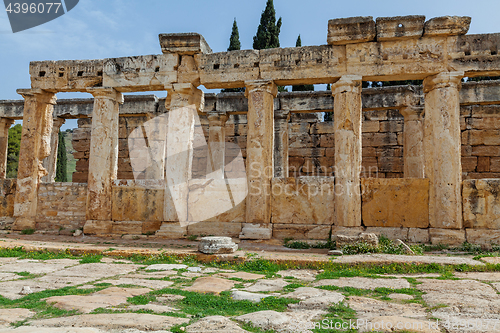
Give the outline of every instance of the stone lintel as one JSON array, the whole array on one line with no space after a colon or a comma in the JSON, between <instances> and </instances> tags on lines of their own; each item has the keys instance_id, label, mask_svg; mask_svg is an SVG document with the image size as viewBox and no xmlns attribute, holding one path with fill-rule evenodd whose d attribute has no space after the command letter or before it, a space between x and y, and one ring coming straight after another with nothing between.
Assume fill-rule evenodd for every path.
<instances>
[{"instance_id":1,"label":"stone lintel","mask_svg":"<svg viewBox=\"0 0 500 333\"><path fill-rule=\"evenodd\" d=\"M262 91L273 95L273 97L277 97L278 91L276 84L271 80L256 80L254 81L245 81L246 90L245 91L245 96L248 97L249 93L255 92L258 91Z\"/></svg>"},{"instance_id":2,"label":"stone lintel","mask_svg":"<svg viewBox=\"0 0 500 333\"><path fill-rule=\"evenodd\" d=\"M423 83L424 89L424 94L432 90L437 89L449 87L455 87L460 90L461 88L461 79L465 76L464 72L443 72L438 74L430 76L425 79Z\"/></svg>"},{"instance_id":3,"label":"stone lintel","mask_svg":"<svg viewBox=\"0 0 500 333\"><path fill-rule=\"evenodd\" d=\"M443 36L464 35L468 32L470 25L471 21L471 17L465 16L443 16L430 19L425 23L424 30L424 37L435 36Z\"/></svg>"},{"instance_id":4,"label":"stone lintel","mask_svg":"<svg viewBox=\"0 0 500 333\"><path fill-rule=\"evenodd\" d=\"M290 110L275 110L274 113L274 119L278 121L285 120L288 122L290 118L290 114L291 116Z\"/></svg>"},{"instance_id":5,"label":"stone lintel","mask_svg":"<svg viewBox=\"0 0 500 333\"><path fill-rule=\"evenodd\" d=\"M175 53L183 55L206 54L212 53L212 51L208 44L202 35L197 33L172 33L168 34L160 34L159 37L160 44L163 54L171 53Z\"/></svg>"},{"instance_id":6,"label":"stone lintel","mask_svg":"<svg viewBox=\"0 0 500 333\"><path fill-rule=\"evenodd\" d=\"M386 17L378 17L376 21L377 41L395 40L399 40L413 38L420 38L423 34L425 16L421 15L412 15L408 16Z\"/></svg>"},{"instance_id":7,"label":"stone lintel","mask_svg":"<svg viewBox=\"0 0 500 333\"><path fill-rule=\"evenodd\" d=\"M376 34L376 26L372 16L367 16L365 17L356 17L333 19L328 21L328 33L327 42L331 45L341 45L366 42L375 40Z\"/></svg>"}]
</instances>

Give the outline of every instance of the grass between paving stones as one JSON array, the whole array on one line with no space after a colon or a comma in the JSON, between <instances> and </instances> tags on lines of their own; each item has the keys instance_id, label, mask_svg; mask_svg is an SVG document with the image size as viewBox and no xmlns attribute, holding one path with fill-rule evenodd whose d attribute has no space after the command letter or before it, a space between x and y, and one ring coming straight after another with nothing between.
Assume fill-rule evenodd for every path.
<instances>
[{"instance_id":1,"label":"grass between paving stones","mask_svg":"<svg viewBox=\"0 0 500 333\"><path fill-rule=\"evenodd\" d=\"M47 303L43 299L54 296L79 295L85 295L102 290L105 287L98 287L90 289L79 289L75 287L66 287L61 289L47 290L30 294L18 299L13 300L0 296L0 308L23 308L28 309L36 313L30 320L37 319L42 319L58 317L63 317L78 314L77 310L70 311L59 309ZM27 324L26 320L25 320L10 324L15 327Z\"/></svg>"},{"instance_id":2,"label":"grass between paving stones","mask_svg":"<svg viewBox=\"0 0 500 333\"><path fill-rule=\"evenodd\" d=\"M80 261L79 262L80 264L93 263L100 263L103 257L103 255L100 255L91 254L87 255L83 255Z\"/></svg>"},{"instance_id":3,"label":"grass between paving stones","mask_svg":"<svg viewBox=\"0 0 500 333\"><path fill-rule=\"evenodd\" d=\"M146 301L150 302L156 300L156 296L167 294L180 295L185 297L181 300L174 301L175 306L185 313L190 315L194 318L201 318L209 316L221 315L226 316L236 316L258 311L271 310L282 312L286 311L288 304L298 303L298 300L287 298L280 298L272 296L262 299L259 303L255 303L244 300L233 300L229 291L223 292L219 295L205 294L170 288L166 288L153 291L145 295L133 297L129 299L129 303L136 304L147 304Z\"/></svg>"}]
</instances>

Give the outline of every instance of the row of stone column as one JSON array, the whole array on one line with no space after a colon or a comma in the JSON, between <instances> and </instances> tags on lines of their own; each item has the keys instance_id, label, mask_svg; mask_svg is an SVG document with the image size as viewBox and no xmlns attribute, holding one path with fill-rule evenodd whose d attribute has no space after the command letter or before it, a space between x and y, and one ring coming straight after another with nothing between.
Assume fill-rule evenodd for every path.
<instances>
[{"instance_id":1,"label":"row of stone column","mask_svg":"<svg viewBox=\"0 0 500 333\"><path fill-rule=\"evenodd\" d=\"M462 73L440 73L424 80L425 104L425 126L422 118L423 110L409 104L400 110L405 118L405 176L430 178L430 223L432 227L447 228L461 228L461 167L459 105L459 92ZM274 112L274 99L277 94L277 87L271 80L246 82L246 95L248 99L247 176L249 194L246 201L246 223L243 227L242 238L267 238L271 237L271 181L273 176L287 176L288 112ZM362 123L361 76L345 75L332 86L334 101L335 150L335 225L348 227L361 225L361 199L360 188ZM88 92L94 96L91 139L87 204L87 222L104 233L111 228L111 198L112 182L117 178L119 106L123 101L122 94L111 88L89 88ZM40 90L21 90L25 104L17 190L14 208L17 219L14 228L18 230L34 227L38 184L47 173L41 162L50 154L53 125L52 114L56 94ZM183 109L183 113L170 113L166 155L175 157L166 159L165 183L176 184L168 190L175 191L175 207L165 202L164 221L187 221L187 184L191 176L192 148L196 110L203 107L203 93L191 84L174 84L168 89L167 110ZM209 161L206 172L218 178L223 178L224 155L224 126L227 114L210 114L209 119ZM7 121L0 128L8 130Z\"/></svg>"}]
</instances>

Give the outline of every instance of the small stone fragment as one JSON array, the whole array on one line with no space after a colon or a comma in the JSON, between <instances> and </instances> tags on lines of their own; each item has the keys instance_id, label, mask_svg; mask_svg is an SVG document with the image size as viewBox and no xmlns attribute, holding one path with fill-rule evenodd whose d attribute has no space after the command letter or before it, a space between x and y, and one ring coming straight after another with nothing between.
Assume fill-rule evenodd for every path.
<instances>
[{"instance_id":1,"label":"small stone fragment","mask_svg":"<svg viewBox=\"0 0 500 333\"><path fill-rule=\"evenodd\" d=\"M327 253L334 256L341 256L343 255L343 251L339 250L331 250Z\"/></svg>"},{"instance_id":2,"label":"small stone fragment","mask_svg":"<svg viewBox=\"0 0 500 333\"><path fill-rule=\"evenodd\" d=\"M75 237L81 236L83 232L81 231L83 230L77 229L73 234L74 238Z\"/></svg>"},{"instance_id":3,"label":"small stone fragment","mask_svg":"<svg viewBox=\"0 0 500 333\"><path fill-rule=\"evenodd\" d=\"M23 286L22 290L18 293L21 295L25 295L32 294L33 292L29 286Z\"/></svg>"},{"instance_id":4,"label":"small stone fragment","mask_svg":"<svg viewBox=\"0 0 500 333\"><path fill-rule=\"evenodd\" d=\"M402 241L403 240L398 239L393 243L397 246L402 246L405 252L405 253L410 254L415 254L413 250L406 244Z\"/></svg>"},{"instance_id":5,"label":"small stone fragment","mask_svg":"<svg viewBox=\"0 0 500 333\"><path fill-rule=\"evenodd\" d=\"M231 237L203 237L200 241L198 248L199 251L206 254L223 254L234 253L238 249L238 245L232 241Z\"/></svg>"}]
</instances>

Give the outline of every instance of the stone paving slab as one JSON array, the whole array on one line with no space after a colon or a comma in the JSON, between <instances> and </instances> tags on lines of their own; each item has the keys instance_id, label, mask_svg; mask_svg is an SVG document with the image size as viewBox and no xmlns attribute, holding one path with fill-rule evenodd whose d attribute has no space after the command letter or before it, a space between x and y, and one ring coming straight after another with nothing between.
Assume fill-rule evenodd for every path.
<instances>
[{"instance_id":1,"label":"stone paving slab","mask_svg":"<svg viewBox=\"0 0 500 333\"><path fill-rule=\"evenodd\" d=\"M419 319L424 320L428 317L424 307L422 305L413 303L405 304L393 303L366 297L350 296L348 302L350 307L357 312L359 319L369 319L382 316L395 316Z\"/></svg>"},{"instance_id":2,"label":"stone paving slab","mask_svg":"<svg viewBox=\"0 0 500 333\"><path fill-rule=\"evenodd\" d=\"M500 272L455 272L454 275L455 277L463 279L470 279L484 281L500 281Z\"/></svg>"},{"instance_id":3,"label":"stone paving slab","mask_svg":"<svg viewBox=\"0 0 500 333\"><path fill-rule=\"evenodd\" d=\"M21 308L15 308L11 309L0 309L0 325L3 324L8 324L26 319L34 315L36 313L27 309Z\"/></svg>"},{"instance_id":4,"label":"stone paving slab","mask_svg":"<svg viewBox=\"0 0 500 333\"><path fill-rule=\"evenodd\" d=\"M132 316L130 313L121 313L117 314L89 314L58 318L38 320L31 322L32 333L35 326L37 331L39 327L84 327L97 328L105 330L113 330L136 329L146 331L163 330L168 329L173 326L189 322L190 319L158 315L134 313Z\"/></svg>"},{"instance_id":5,"label":"stone paving slab","mask_svg":"<svg viewBox=\"0 0 500 333\"><path fill-rule=\"evenodd\" d=\"M188 333L250 333L240 327L234 322L228 318L221 316L212 316L203 318L196 322L186 327L185 332Z\"/></svg>"},{"instance_id":6,"label":"stone paving slab","mask_svg":"<svg viewBox=\"0 0 500 333\"><path fill-rule=\"evenodd\" d=\"M201 277L196 280L193 285L183 289L185 290L194 292L218 294L223 291L229 290L234 287L235 282L233 281L220 278L212 277Z\"/></svg>"},{"instance_id":7,"label":"stone paving slab","mask_svg":"<svg viewBox=\"0 0 500 333\"><path fill-rule=\"evenodd\" d=\"M254 284L250 286L245 288L246 291L253 292L270 292L283 290L282 289L290 283L287 282L283 279L273 279L271 280L259 280Z\"/></svg>"},{"instance_id":8,"label":"stone paving slab","mask_svg":"<svg viewBox=\"0 0 500 333\"><path fill-rule=\"evenodd\" d=\"M299 280L306 281L310 282L315 280L318 273L318 272L319 271L303 269L305 270L292 270L278 271L277 274L278 274L282 277L291 277L295 278Z\"/></svg>"},{"instance_id":9,"label":"stone paving slab","mask_svg":"<svg viewBox=\"0 0 500 333\"><path fill-rule=\"evenodd\" d=\"M426 292L422 297L430 306L435 306L444 304L456 310L456 312L465 313L483 314L488 313L500 313L500 296L492 286L475 280L443 280L421 279L417 281L422 282L416 286L419 290Z\"/></svg>"},{"instance_id":10,"label":"stone paving slab","mask_svg":"<svg viewBox=\"0 0 500 333\"><path fill-rule=\"evenodd\" d=\"M98 283L110 283L114 285L132 285L141 286L154 289L161 289L170 287L174 284L172 281L156 280L143 279L137 278L121 278L117 279L112 279L102 280Z\"/></svg>"},{"instance_id":11,"label":"stone paving slab","mask_svg":"<svg viewBox=\"0 0 500 333\"><path fill-rule=\"evenodd\" d=\"M312 285L317 286L326 286L328 285L340 287L351 287L361 289L368 289L373 290L377 288L388 288L397 289L410 288L411 286L407 280L403 279L395 279L373 278L356 277L348 278L342 277L338 279L326 279L317 281Z\"/></svg>"},{"instance_id":12,"label":"stone paving slab","mask_svg":"<svg viewBox=\"0 0 500 333\"><path fill-rule=\"evenodd\" d=\"M429 264L433 263L442 264L455 265L466 264L474 266L482 266L485 264L480 261L465 257L434 256L425 256L403 255L381 254L362 254L358 255L353 255L337 257L332 262L347 263L353 264L358 263L374 263L378 264L393 263L416 263Z\"/></svg>"}]
</instances>

